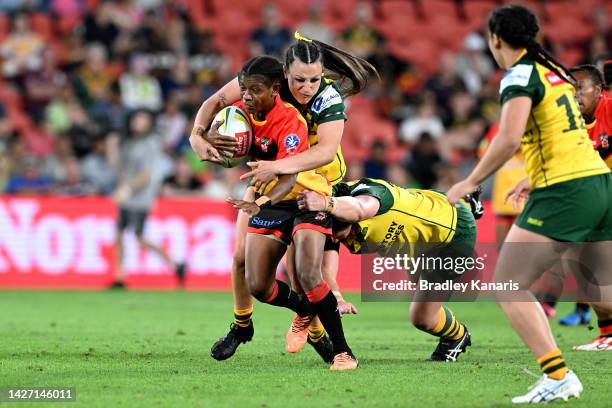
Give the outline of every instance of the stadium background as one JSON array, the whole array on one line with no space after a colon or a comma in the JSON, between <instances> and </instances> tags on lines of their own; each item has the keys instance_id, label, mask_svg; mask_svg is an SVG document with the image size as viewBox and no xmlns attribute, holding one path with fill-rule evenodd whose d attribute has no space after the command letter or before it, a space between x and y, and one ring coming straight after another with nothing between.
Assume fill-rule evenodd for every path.
<instances>
[{"instance_id":1,"label":"stadium background","mask_svg":"<svg viewBox=\"0 0 612 408\"><path fill-rule=\"evenodd\" d=\"M113 170L125 135L125 119L130 111L143 108L156 112L154 131L164 152L157 166L166 179L146 232L153 241L162 242L175 260L187 263L187 288L229 289L234 213L222 200L228 196L238 197L246 186L238 180L243 168L227 169L199 163L187 143L192 121L200 103L233 77L248 56L265 53L281 56L295 29L369 60L378 68L383 81L374 82L361 94L348 99L348 118L342 142L350 180L362 176L383 178L400 185L445 190L474 165L480 141L495 122L499 112L497 92L501 75L487 49L483 26L487 15L501 0L378 0L265 1L215 0L0 0L0 194L0 287L104 287L112 282L113 248L117 208L109 196L117 180ZM612 48L612 2L601 0L560 1L522 1L538 14L542 27L540 40L567 66L591 62ZM177 280L160 259L139 249L133 236L128 236L126 255L127 285L132 287L174 288ZM359 289L358 261L344 253L339 280L346 289ZM494 242L493 219L490 212L479 224L479 241Z\"/></svg>"}]
</instances>

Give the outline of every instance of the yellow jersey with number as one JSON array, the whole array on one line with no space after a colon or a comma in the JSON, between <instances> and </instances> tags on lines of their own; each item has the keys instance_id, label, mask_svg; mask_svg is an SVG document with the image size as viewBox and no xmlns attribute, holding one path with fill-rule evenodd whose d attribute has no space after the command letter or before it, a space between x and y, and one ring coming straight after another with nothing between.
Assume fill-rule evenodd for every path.
<instances>
[{"instance_id":1,"label":"yellow jersey with number","mask_svg":"<svg viewBox=\"0 0 612 408\"><path fill-rule=\"evenodd\" d=\"M384 253L386 249L394 245L400 245L409 244L411 248L416 244L448 243L452 240L455 234L457 223L457 209L448 202L444 194L432 190L410 189L402 188L383 180L364 178L357 181L337 184L334 189L334 196L349 196L369 195L379 199L380 207L376 215L368 219L358 222L361 230L358 236L350 242L346 242L351 253L368 252L377 252Z\"/></svg>"},{"instance_id":2,"label":"yellow jersey with number","mask_svg":"<svg viewBox=\"0 0 612 408\"><path fill-rule=\"evenodd\" d=\"M501 105L515 97L526 96L532 100L532 106L528 121L521 142L521 149L532 188L540 188L579 178L607 173L610 171L604 162L593 148L577 103L575 99L573 86L523 52L517 62L507 71L500 84Z\"/></svg>"}]
</instances>

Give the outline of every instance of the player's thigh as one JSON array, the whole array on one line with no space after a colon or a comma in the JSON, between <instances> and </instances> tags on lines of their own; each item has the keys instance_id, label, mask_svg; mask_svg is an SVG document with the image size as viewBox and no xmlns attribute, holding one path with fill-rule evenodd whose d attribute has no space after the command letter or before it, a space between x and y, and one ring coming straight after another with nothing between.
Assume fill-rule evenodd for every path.
<instances>
[{"instance_id":1,"label":"player's thigh","mask_svg":"<svg viewBox=\"0 0 612 408\"><path fill-rule=\"evenodd\" d=\"M526 230L516 225L514 225L509 232L500 251L494 275L494 281L500 283L518 283L521 290L526 290L532 285L535 280L539 278L544 271L548 270L556 263L560 262L561 254L567 249L566 246L540 234Z\"/></svg>"},{"instance_id":2,"label":"player's thigh","mask_svg":"<svg viewBox=\"0 0 612 408\"><path fill-rule=\"evenodd\" d=\"M321 282L322 278L322 273L321 268L323 257L323 252L326 235L320 232L312 229L301 229L296 231L293 237L293 241L295 248L295 262L297 274L300 282L304 290L311 290Z\"/></svg>"},{"instance_id":3,"label":"player's thigh","mask_svg":"<svg viewBox=\"0 0 612 408\"><path fill-rule=\"evenodd\" d=\"M278 240L265 235L253 233L248 233L246 239L246 278L250 291L255 295L260 295L272 287L276 276L276 269L286 250L286 244Z\"/></svg>"}]
</instances>

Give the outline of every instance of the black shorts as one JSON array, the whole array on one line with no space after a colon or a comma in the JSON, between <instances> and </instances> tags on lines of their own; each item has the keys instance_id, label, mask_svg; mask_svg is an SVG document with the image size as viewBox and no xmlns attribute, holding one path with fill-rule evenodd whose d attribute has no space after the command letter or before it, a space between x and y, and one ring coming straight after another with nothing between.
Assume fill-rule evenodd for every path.
<instances>
[{"instance_id":1,"label":"black shorts","mask_svg":"<svg viewBox=\"0 0 612 408\"><path fill-rule=\"evenodd\" d=\"M300 229L309 229L318 231L328 236L331 235L332 218L325 212L307 211L299 210L296 200L282 201L268 208L263 208L255 217L250 217L247 232L265 235L270 235L275 237L286 245L289 245L292 241L293 234Z\"/></svg>"},{"instance_id":2,"label":"black shorts","mask_svg":"<svg viewBox=\"0 0 612 408\"><path fill-rule=\"evenodd\" d=\"M134 231L137 237L141 237L143 234L146 220L148 215L148 211L126 209L121 207L119 211L118 229L122 231L128 228L132 228Z\"/></svg>"},{"instance_id":3,"label":"black shorts","mask_svg":"<svg viewBox=\"0 0 612 408\"><path fill-rule=\"evenodd\" d=\"M325 242L324 251L332 251L339 252L340 248L340 242L332 242L330 235L329 237L328 235Z\"/></svg>"}]
</instances>

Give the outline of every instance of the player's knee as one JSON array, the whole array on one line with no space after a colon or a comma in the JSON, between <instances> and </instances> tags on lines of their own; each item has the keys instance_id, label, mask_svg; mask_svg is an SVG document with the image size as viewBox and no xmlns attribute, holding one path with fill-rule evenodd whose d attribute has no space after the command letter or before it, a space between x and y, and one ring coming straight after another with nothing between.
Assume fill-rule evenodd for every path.
<instances>
[{"instance_id":1,"label":"player's knee","mask_svg":"<svg viewBox=\"0 0 612 408\"><path fill-rule=\"evenodd\" d=\"M409 320L416 328L420 330L425 331L433 329L431 319L427 316L426 316L419 310L415 308L411 308L409 312Z\"/></svg>"},{"instance_id":2,"label":"player's knee","mask_svg":"<svg viewBox=\"0 0 612 408\"><path fill-rule=\"evenodd\" d=\"M273 289L266 281L258 279L248 279L247 282L250 293L254 297L261 302L265 302L269 297Z\"/></svg>"}]
</instances>

